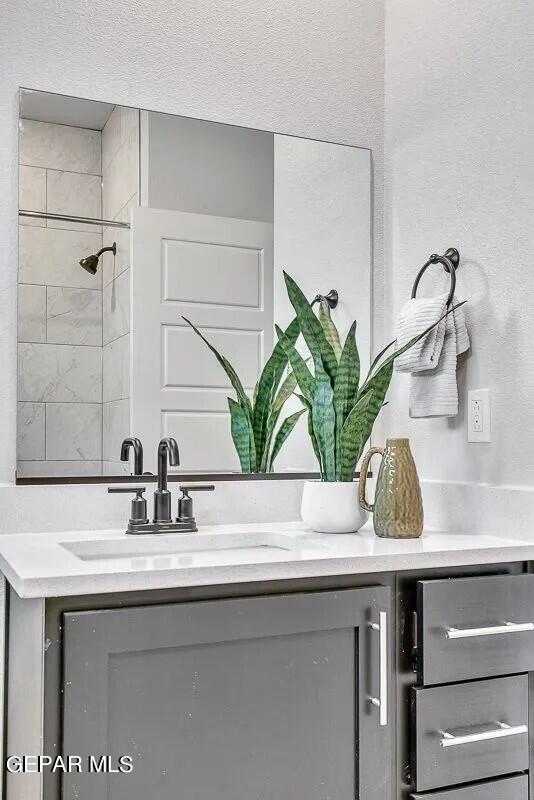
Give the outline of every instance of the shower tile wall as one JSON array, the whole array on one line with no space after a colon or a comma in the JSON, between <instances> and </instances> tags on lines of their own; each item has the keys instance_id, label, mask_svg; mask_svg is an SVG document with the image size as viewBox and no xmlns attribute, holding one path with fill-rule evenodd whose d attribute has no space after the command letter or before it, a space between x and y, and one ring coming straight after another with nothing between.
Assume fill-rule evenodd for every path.
<instances>
[{"instance_id":1,"label":"shower tile wall","mask_svg":"<svg viewBox=\"0 0 534 800\"><path fill-rule=\"evenodd\" d=\"M129 471L127 466L119 461L121 441L130 434L130 235L129 229L109 228L104 231L105 242L114 240L117 244L117 256L106 252L103 261L103 474L115 474ZM139 189L139 110L116 106L102 132L102 197L104 218L129 222L131 207L138 205Z\"/></svg>"},{"instance_id":2,"label":"shower tile wall","mask_svg":"<svg viewBox=\"0 0 534 800\"><path fill-rule=\"evenodd\" d=\"M19 217L19 331L18 476L97 475L102 473L102 429L103 423L102 384L102 270L92 277L78 266L80 258L96 251L103 245L101 229L92 225ZM95 217L102 217L102 132L54 124L23 120L21 124L19 177L20 205L22 209Z\"/></svg>"}]
</instances>

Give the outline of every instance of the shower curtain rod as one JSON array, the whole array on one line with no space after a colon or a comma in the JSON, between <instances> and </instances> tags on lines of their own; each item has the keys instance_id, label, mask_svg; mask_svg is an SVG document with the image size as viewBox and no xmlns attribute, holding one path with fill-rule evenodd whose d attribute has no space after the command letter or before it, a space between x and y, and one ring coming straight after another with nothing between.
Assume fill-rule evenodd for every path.
<instances>
[{"instance_id":1,"label":"shower curtain rod","mask_svg":"<svg viewBox=\"0 0 534 800\"><path fill-rule=\"evenodd\" d=\"M61 221L81 223L95 225L99 225L107 227L123 228L130 229L130 223L111 220L98 219L71 215L23 210L19 210L19 216L40 219L47 219Z\"/></svg>"}]
</instances>

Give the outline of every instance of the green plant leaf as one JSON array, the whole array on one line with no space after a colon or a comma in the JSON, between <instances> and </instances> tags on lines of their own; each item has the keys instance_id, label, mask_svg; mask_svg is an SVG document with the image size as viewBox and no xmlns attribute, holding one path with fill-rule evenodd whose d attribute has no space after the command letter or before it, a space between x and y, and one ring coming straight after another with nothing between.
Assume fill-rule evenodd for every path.
<instances>
[{"instance_id":1,"label":"green plant leaf","mask_svg":"<svg viewBox=\"0 0 534 800\"><path fill-rule=\"evenodd\" d=\"M337 369L337 360L333 348L328 340L318 319L305 296L294 280L284 271L284 276L290 301L296 313L301 331L316 365L319 361L330 378L334 379Z\"/></svg>"},{"instance_id":2,"label":"green plant leaf","mask_svg":"<svg viewBox=\"0 0 534 800\"><path fill-rule=\"evenodd\" d=\"M280 427L275 437L272 452L269 463L269 471L271 471L275 459L289 435L302 415L306 410L306 408L302 408L286 418Z\"/></svg>"},{"instance_id":3,"label":"green plant leaf","mask_svg":"<svg viewBox=\"0 0 534 800\"><path fill-rule=\"evenodd\" d=\"M338 331L331 317L331 311L330 306L327 300L323 298L319 304L318 318L324 333L334 352L337 361L339 362L342 350Z\"/></svg>"},{"instance_id":4,"label":"green plant leaf","mask_svg":"<svg viewBox=\"0 0 534 800\"><path fill-rule=\"evenodd\" d=\"M263 450L259 459L259 472L266 472L270 471L269 462L269 455L271 447L272 437L282 409L285 403L293 393L297 384L294 373L291 371L282 384L270 408L268 416L265 434L263 442Z\"/></svg>"},{"instance_id":5,"label":"green plant leaf","mask_svg":"<svg viewBox=\"0 0 534 800\"><path fill-rule=\"evenodd\" d=\"M274 412L279 411L294 392L297 386L297 380L294 372L292 370L286 377L279 389L271 406L271 411Z\"/></svg>"},{"instance_id":6,"label":"green plant leaf","mask_svg":"<svg viewBox=\"0 0 534 800\"><path fill-rule=\"evenodd\" d=\"M384 400L391 381L393 370L393 361L384 362L384 363L370 380L367 385L365 392L361 393L360 400L369 397L369 402L365 410L364 417L365 427L363 433L364 437L363 446L371 434L374 423L384 404Z\"/></svg>"},{"instance_id":7,"label":"green plant leaf","mask_svg":"<svg viewBox=\"0 0 534 800\"><path fill-rule=\"evenodd\" d=\"M330 379L325 370L321 369L317 363L315 376L316 388L313 396L312 409L312 425L320 454L323 480L332 481L336 480L335 445L335 416L333 402L333 391Z\"/></svg>"},{"instance_id":8,"label":"green plant leaf","mask_svg":"<svg viewBox=\"0 0 534 800\"><path fill-rule=\"evenodd\" d=\"M284 349L287 356L301 392L311 405L313 402L313 398L315 390L315 378L308 368L305 361L285 334L278 326L275 326L278 337Z\"/></svg>"},{"instance_id":9,"label":"green plant leaf","mask_svg":"<svg viewBox=\"0 0 534 800\"><path fill-rule=\"evenodd\" d=\"M206 344L213 353L225 371L232 385L236 392L240 404L245 410L252 423L252 408L250 400L246 394L241 382L236 372L228 360L216 350L216 349L191 321L183 316L184 320Z\"/></svg>"},{"instance_id":10,"label":"green plant leaf","mask_svg":"<svg viewBox=\"0 0 534 800\"><path fill-rule=\"evenodd\" d=\"M321 458L318 446L315 435L313 430L312 421L312 409L311 404L301 395L295 392L295 395L303 404L308 412L307 425L308 423L308 431L315 455L317 459L319 466L320 471L321 469Z\"/></svg>"},{"instance_id":11,"label":"green plant leaf","mask_svg":"<svg viewBox=\"0 0 534 800\"><path fill-rule=\"evenodd\" d=\"M345 421L350 411L356 403L358 390L360 371L360 363L355 334L357 322L353 322L346 338L338 365L338 369L334 383L333 401L335 414L336 434L336 477L340 480L341 466L341 432Z\"/></svg>"},{"instance_id":12,"label":"green plant leaf","mask_svg":"<svg viewBox=\"0 0 534 800\"><path fill-rule=\"evenodd\" d=\"M341 468L339 472L339 481L349 481L353 480L357 463L363 451L364 446L369 436L367 432L369 424L368 409L373 397L374 392L370 391L359 400L347 417L343 426L340 439L340 450Z\"/></svg>"},{"instance_id":13,"label":"green plant leaf","mask_svg":"<svg viewBox=\"0 0 534 800\"><path fill-rule=\"evenodd\" d=\"M275 346L261 373L257 386L253 412L253 424L256 449L260 460L264 460L266 445L268 422L272 402L288 361L286 350L279 340ZM284 332L289 343L294 345L299 335L300 331L298 320L295 318Z\"/></svg>"},{"instance_id":14,"label":"green plant leaf","mask_svg":"<svg viewBox=\"0 0 534 800\"><path fill-rule=\"evenodd\" d=\"M373 370L382 357L396 342L396 340L393 340L385 346L378 354L374 359L369 369L367 374L366 379L370 376Z\"/></svg>"},{"instance_id":15,"label":"green plant leaf","mask_svg":"<svg viewBox=\"0 0 534 800\"><path fill-rule=\"evenodd\" d=\"M228 402L231 418L231 434L240 462L242 473L250 473L255 471L255 455L252 451L253 439L253 433L250 419L239 403L228 397Z\"/></svg>"}]
</instances>

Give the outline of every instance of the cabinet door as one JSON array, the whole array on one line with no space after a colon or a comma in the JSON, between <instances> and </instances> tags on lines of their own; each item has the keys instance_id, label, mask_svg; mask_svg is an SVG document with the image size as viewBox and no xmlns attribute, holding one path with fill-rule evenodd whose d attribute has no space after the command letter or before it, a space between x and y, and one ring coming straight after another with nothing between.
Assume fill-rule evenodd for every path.
<instances>
[{"instance_id":1,"label":"cabinet door","mask_svg":"<svg viewBox=\"0 0 534 800\"><path fill-rule=\"evenodd\" d=\"M269 800L387 800L391 799L393 725L388 716L391 681L386 671L391 661L391 636L383 630L390 619L390 589L381 587L350 590L156 606L64 614L64 755L81 755L83 772L64 775L62 797L83 800ZM132 773L88 774L87 756L109 756L114 769L120 756L132 756Z\"/></svg>"}]
</instances>

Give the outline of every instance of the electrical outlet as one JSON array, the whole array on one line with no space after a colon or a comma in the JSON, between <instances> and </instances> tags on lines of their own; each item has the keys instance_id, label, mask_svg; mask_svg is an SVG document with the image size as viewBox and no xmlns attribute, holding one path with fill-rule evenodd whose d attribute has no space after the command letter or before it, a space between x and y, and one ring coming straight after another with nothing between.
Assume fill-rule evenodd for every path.
<instances>
[{"instance_id":1,"label":"electrical outlet","mask_svg":"<svg viewBox=\"0 0 534 800\"><path fill-rule=\"evenodd\" d=\"M480 389L468 391L468 442L491 442L491 420L490 397L489 389Z\"/></svg>"}]
</instances>

